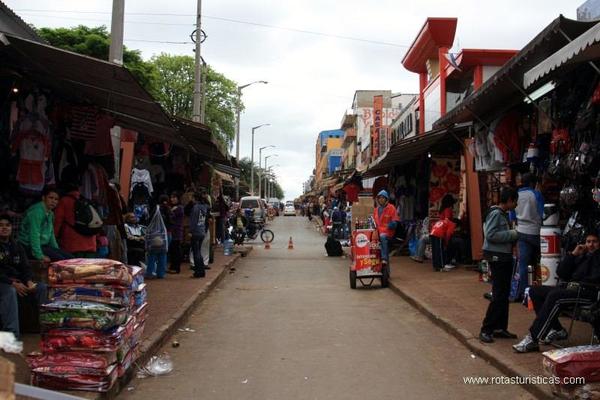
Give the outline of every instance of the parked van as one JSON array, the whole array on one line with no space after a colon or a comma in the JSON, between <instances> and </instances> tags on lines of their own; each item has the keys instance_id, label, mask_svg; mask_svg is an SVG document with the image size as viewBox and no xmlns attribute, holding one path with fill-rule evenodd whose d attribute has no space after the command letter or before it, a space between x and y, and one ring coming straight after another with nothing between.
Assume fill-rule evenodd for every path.
<instances>
[{"instance_id":1,"label":"parked van","mask_svg":"<svg viewBox=\"0 0 600 400\"><path fill-rule=\"evenodd\" d=\"M240 203L240 207L243 211L249 209L254 210L254 217L257 222L265 222L266 210L264 205L264 201L260 197L256 196L247 196L241 198Z\"/></svg>"}]
</instances>

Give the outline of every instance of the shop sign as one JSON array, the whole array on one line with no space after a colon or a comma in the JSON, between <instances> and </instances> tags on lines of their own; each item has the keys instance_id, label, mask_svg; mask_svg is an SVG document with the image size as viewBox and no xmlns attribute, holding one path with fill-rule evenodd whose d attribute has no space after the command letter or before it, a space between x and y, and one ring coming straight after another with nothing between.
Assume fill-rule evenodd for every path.
<instances>
[{"instance_id":1,"label":"shop sign","mask_svg":"<svg viewBox=\"0 0 600 400\"><path fill-rule=\"evenodd\" d=\"M379 137L381 128L383 124L382 117L383 119L383 96L374 96L373 101L373 119L372 142L373 140L372 153L373 159L378 159L380 152L380 144Z\"/></svg>"}]
</instances>

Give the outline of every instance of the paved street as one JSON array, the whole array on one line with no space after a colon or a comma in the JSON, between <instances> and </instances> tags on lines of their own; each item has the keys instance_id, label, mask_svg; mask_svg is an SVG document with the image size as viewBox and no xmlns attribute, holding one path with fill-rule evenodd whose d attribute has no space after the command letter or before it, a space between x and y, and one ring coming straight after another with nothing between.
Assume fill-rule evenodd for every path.
<instances>
[{"instance_id":1,"label":"paved street","mask_svg":"<svg viewBox=\"0 0 600 400\"><path fill-rule=\"evenodd\" d=\"M323 247L324 239L304 217L279 217L272 225L276 238L271 250L265 250L257 243L254 251L236 265L236 272L228 276L219 287L193 314L186 326L196 330L175 335L181 347L166 346L163 350L171 355L176 369L168 376L133 380L119 398L125 399L378 399L528 399L532 396L517 386L476 386L463 384L463 376L500 376L498 371L479 358L475 358L455 339L444 332L389 290L373 289L350 290L348 283L348 259L327 258ZM287 241L290 235L294 238L294 250L287 250Z\"/></svg>"}]
</instances>

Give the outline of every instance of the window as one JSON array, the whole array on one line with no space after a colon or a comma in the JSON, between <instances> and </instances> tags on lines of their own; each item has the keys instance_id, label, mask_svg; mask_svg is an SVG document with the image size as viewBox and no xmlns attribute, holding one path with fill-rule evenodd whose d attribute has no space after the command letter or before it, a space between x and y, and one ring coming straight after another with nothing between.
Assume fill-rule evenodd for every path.
<instances>
[{"instance_id":1,"label":"window","mask_svg":"<svg viewBox=\"0 0 600 400\"><path fill-rule=\"evenodd\" d=\"M254 199L245 199L247 200L242 200L241 203L240 207L243 209L250 209L259 208L259 205L258 200Z\"/></svg>"}]
</instances>

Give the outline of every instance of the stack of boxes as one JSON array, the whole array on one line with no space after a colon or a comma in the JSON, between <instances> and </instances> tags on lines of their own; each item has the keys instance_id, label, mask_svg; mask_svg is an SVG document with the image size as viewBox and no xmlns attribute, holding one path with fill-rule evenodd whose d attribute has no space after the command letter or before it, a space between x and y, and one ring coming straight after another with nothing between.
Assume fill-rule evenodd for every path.
<instances>
[{"instance_id":1,"label":"stack of boxes","mask_svg":"<svg viewBox=\"0 0 600 400\"><path fill-rule=\"evenodd\" d=\"M29 354L28 360L32 373L32 384L52 389L66 390L109 391L120 377L124 376L136 359L136 349L143 332L147 312L146 293L142 269L138 267L128 267L117 261L105 259L71 259L51 264L48 275L49 289L49 303L41 306L40 319L42 330L41 353Z\"/></svg>"}]
</instances>

